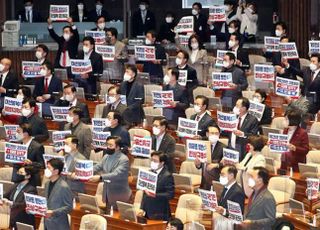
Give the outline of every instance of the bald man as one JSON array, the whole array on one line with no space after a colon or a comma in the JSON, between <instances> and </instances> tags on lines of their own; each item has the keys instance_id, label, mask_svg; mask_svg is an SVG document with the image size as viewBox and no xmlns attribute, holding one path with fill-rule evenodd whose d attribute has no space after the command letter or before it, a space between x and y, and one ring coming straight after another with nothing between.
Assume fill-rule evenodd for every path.
<instances>
[{"instance_id":1,"label":"bald man","mask_svg":"<svg viewBox=\"0 0 320 230\"><path fill-rule=\"evenodd\" d=\"M19 85L18 79L16 74L15 74L10 70L11 68L12 63L10 59L6 58L2 58L0 62L0 88L1 106L2 109L3 105L3 101L5 96L13 97L16 92L17 92Z\"/></svg>"}]
</instances>

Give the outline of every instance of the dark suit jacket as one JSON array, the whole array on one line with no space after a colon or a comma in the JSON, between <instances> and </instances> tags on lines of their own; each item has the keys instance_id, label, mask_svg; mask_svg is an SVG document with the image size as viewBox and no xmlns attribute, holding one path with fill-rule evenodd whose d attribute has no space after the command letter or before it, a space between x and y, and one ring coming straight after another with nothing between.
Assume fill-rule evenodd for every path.
<instances>
[{"instance_id":1,"label":"dark suit jacket","mask_svg":"<svg viewBox=\"0 0 320 230\"><path fill-rule=\"evenodd\" d=\"M121 137L121 142L120 146L123 147L130 147L130 135L127 129L124 127L120 125L119 124L116 128L107 127L102 131L106 132L110 131L111 132L111 136L117 136Z\"/></svg>"},{"instance_id":2,"label":"dark suit jacket","mask_svg":"<svg viewBox=\"0 0 320 230\"><path fill-rule=\"evenodd\" d=\"M97 14L96 9L94 9L90 11L88 15L89 20L87 21L95 22L96 22L96 21L99 16ZM101 16L103 16L107 22L108 21L110 20L109 14L107 13L108 12L102 9L101 12Z\"/></svg>"},{"instance_id":3,"label":"dark suit jacket","mask_svg":"<svg viewBox=\"0 0 320 230\"><path fill-rule=\"evenodd\" d=\"M154 46L155 48L156 60L161 60L161 63L159 64L155 64L149 61L148 62L146 61L140 62L143 63L143 72L146 72L150 74L150 76L155 76L159 78L163 78L163 73L162 64L163 66L166 62L166 53L164 47L160 44L155 44L151 46Z\"/></svg>"},{"instance_id":4,"label":"dark suit jacket","mask_svg":"<svg viewBox=\"0 0 320 230\"><path fill-rule=\"evenodd\" d=\"M78 9L77 7L75 8L76 10L72 12L71 17L72 17L74 22L80 22ZM85 8L83 11L83 15L82 22L86 22L89 21L88 14L88 12Z\"/></svg>"},{"instance_id":5,"label":"dark suit jacket","mask_svg":"<svg viewBox=\"0 0 320 230\"><path fill-rule=\"evenodd\" d=\"M269 106L265 104L265 109L262 117L259 123L259 125L264 125L271 124L272 120L272 110Z\"/></svg>"},{"instance_id":6,"label":"dark suit jacket","mask_svg":"<svg viewBox=\"0 0 320 230\"><path fill-rule=\"evenodd\" d=\"M243 66L237 66L240 68L244 71L249 69L250 67L249 56L247 50L244 49L239 47L237 50L237 59L241 61L242 65Z\"/></svg>"},{"instance_id":7,"label":"dark suit jacket","mask_svg":"<svg viewBox=\"0 0 320 230\"><path fill-rule=\"evenodd\" d=\"M208 38L207 29L208 25L207 24L208 19L207 18L204 14L200 13L197 18L195 15L194 17L194 31L200 38L202 42L207 42Z\"/></svg>"},{"instance_id":8,"label":"dark suit jacket","mask_svg":"<svg viewBox=\"0 0 320 230\"><path fill-rule=\"evenodd\" d=\"M134 13L131 20L132 20L132 37L135 37L139 35L145 35L148 31L157 29L156 28L156 23L154 14L149 10L147 10L147 12L145 21L144 25L143 23L140 10L139 10L135 12Z\"/></svg>"},{"instance_id":9,"label":"dark suit jacket","mask_svg":"<svg viewBox=\"0 0 320 230\"><path fill-rule=\"evenodd\" d=\"M29 183L24 186L18 194L15 200L13 201L13 200L16 191L19 184L20 183L16 183L5 195L4 193L4 198L14 202L13 203L13 204L11 208L10 209L10 227L14 227L16 230L16 222L20 222L22 223L31 225L35 227L35 216L30 214L27 214L25 210L26 207L24 193L37 194L37 191L35 187Z\"/></svg>"},{"instance_id":10,"label":"dark suit jacket","mask_svg":"<svg viewBox=\"0 0 320 230\"><path fill-rule=\"evenodd\" d=\"M39 12L33 9L32 12L32 20L33 24L35 22L42 22L44 21ZM23 10L19 11L17 15L16 16L16 20L19 20L19 14L21 17L21 22L27 22L26 16L26 12L23 8Z\"/></svg>"},{"instance_id":11,"label":"dark suit jacket","mask_svg":"<svg viewBox=\"0 0 320 230\"><path fill-rule=\"evenodd\" d=\"M32 140L29 146L27 154L27 159L28 159L33 162L34 165L40 169L41 167L41 169L45 168L45 165L43 157L44 152L44 148L43 145L40 144L34 140ZM33 176L29 183L35 187L37 186L41 186L41 178L39 173L34 175ZM13 166L12 181L15 182L17 177L17 172L21 166L22 165L14 164Z\"/></svg>"},{"instance_id":12,"label":"dark suit jacket","mask_svg":"<svg viewBox=\"0 0 320 230\"><path fill-rule=\"evenodd\" d=\"M40 143L45 142L49 137L48 129L46 124L44 120L40 117L37 115L33 114L32 116L28 118L23 116L20 117L17 124L28 123L31 125L32 129L32 135L34 138L34 140Z\"/></svg>"},{"instance_id":13,"label":"dark suit jacket","mask_svg":"<svg viewBox=\"0 0 320 230\"><path fill-rule=\"evenodd\" d=\"M160 27L159 36L158 34L159 40L159 41L163 41L165 39L171 42L171 43L175 43L175 33L173 31L176 24L175 22L169 23L164 22Z\"/></svg>"},{"instance_id":14,"label":"dark suit jacket","mask_svg":"<svg viewBox=\"0 0 320 230\"><path fill-rule=\"evenodd\" d=\"M114 110L116 112L120 113L122 115L125 110L126 110L127 106L123 104L120 102ZM111 107L112 105L110 104L105 106L104 106L102 114L102 118L106 118L109 112L111 112Z\"/></svg>"},{"instance_id":15,"label":"dark suit jacket","mask_svg":"<svg viewBox=\"0 0 320 230\"><path fill-rule=\"evenodd\" d=\"M10 71L9 71L6 77L4 83L3 81L2 87L6 89L6 93L1 93L0 96L3 97L5 96L14 97L14 94L16 94L18 90L19 86L18 78L17 75Z\"/></svg>"},{"instance_id":16,"label":"dark suit jacket","mask_svg":"<svg viewBox=\"0 0 320 230\"><path fill-rule=\"evenodd\" d=\"M122 82L120 88L121 95L127 95L126 99L127 101L127 108L123 113L123 119L127 121L131 124L132 123L141 123L144 116L144 111L143 113L142 105L144 102L144 89L143 85L135 80L132 84L132 86L129 94L128 95L127 90L128 82L126 81Z\"/></svg>"},{"instance_id":17,"label":"dark suit jacket","mask_svg":"<svg viewBox=\"0 0 320 230\"><path fill-rule=\"evenodd\" d=\"M237 182L228 190L226 196L224 190L222 193L219 202L218 200L218 205L221 206L227 210L226 216L227 215L228 217L228 209L227 200L229 200L237 203L240 205L243 215L244 211L245 195L243 190L240 185ZM225 194L225 198L224 196Z\"/></svg>"},{"instance_id":18,"label":"dark suit jacket","mask_svg":"<svg viewBox=\"0 0 320 230\"><path fill-rule=\"evenodd\" d=\"M45 102L48 103L53 104L55 100L55 98L54 93L55 95L59 95L59 93L63 91L61 79L58 78L54 76L52 76L50 83L48 87L48 92L46 93L51 95L51 97ZM35 83L35 87L33 93L33 97L35 98L44 94L46 94L44 91L44 87L45 81L44 77L37 79Z\"/></svg>"},{"instance_id":19,"label":"dark suit jacket","mask_svg":"<svg viewBox=\"0 0 320 230\"><path fill-rule=\"evenodd\" d=\"M82 116L81 120L82 122L87 124L91 124L91 120L88 107L87 104L86 104L82 102L77 99L77 101L76 106L80 108L82 112ZM70 106L70 102L67 102L69 101L58 99L54 104L54 106L66 107Z\"/></svg>"},{"instance_id":20,"label":"dark suit jacket","mask_svg":"<svg viewBox=\"0 0 320 230\"><path fill-rule=\"evenodd\" d=\"M152 219L161 220L167 221L171 216L170 206L169 201L174 198L174 180L172 174L168 171L166 167L165 167L159 172L158 177L156 192L156 196L154 197L150 197L145 194L143 194L143 198L141 204L141 209L145 211L146 212L146 216L148 219Z\"/></svg>"},{"instance_id":21,"label":"dark suit jacket","mask_svg":"<svg viewBox=\"0 0 320 230\"><path fill-rule=\"evenodd\" d=\"M216 125L216 123L211 116L207 113L205 113L201 119L202 120L198 121L198 135L202 137L202 138L206 137L206 132L208 127ZM196 120L196 118L197 114L193 114L190 118L192 120Z\"/></svg>"},{"instance_id":22,"label":"dark suit jacket","mask_svg":"<svg viewBox=\"0 0 320 230\"><path fill-rule=\"evenodd\" d=\"M275 65L281 65L279 66L283 65L281 63L282 55L281 57L281 52L273 52L272 55L272 64ZM295 68L300 69L300 63L299 59L288 59L289 64Z\"/></svg>"},{"instance_id":23,"label":"dark suit jacket","mask_svg":"<svg viewBox=\"0 0 320 230\"><path fill-rule=\"evenodd\" d=\"M193 103L193 91L199 84L198 78L197 77L197 73L195 69L191 67L187 64L183 69L180 69L177 67L179 70L187 70L187 82L186 87L188 95L189 102L192 103Z\"/></svg>"},{"instance_id":24,"label":"dark suit jacket","mask_svg":"<svg viewBox=\"0 0 320 230\"><path fill-rule=\"evenodd\" d=\"M166 133L164 135L160 145L158 151L161 151L168 156L168 160L167 165L168 170L173 173L177 171L176 170L174 160L175 148L176 142L175 140L170 134ZM152 149L155 150L156 150L156 138L153 134L152 136Z\"/></svg>"},{"instance_id":25,"label":"dark suit jacket","mask_svg":"<svg viewBox=\"0 0 320 230\"><path fill-rule=\"evenodd\" d=\"M72 28L73 35L74 34L70 39L71 40L67 41L66 49L68 52L71 59L75 59L77 57L79 41L79 34L77 29L73 30ZM47 28L51 37L58 45L58 49L57 54L55 60L55 67L58 68L60 67L61 69L60 62L59 64L61 54L63 50L65 39L64 40L63 36L58 36L52 27L52 29Z\"/></svg>"}]
</instances>

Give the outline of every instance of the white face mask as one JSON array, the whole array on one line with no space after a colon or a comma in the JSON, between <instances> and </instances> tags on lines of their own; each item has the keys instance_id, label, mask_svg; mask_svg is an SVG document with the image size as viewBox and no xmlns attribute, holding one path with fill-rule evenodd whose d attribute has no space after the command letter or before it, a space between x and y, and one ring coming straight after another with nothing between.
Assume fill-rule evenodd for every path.
<instances>
[{"instance_id":1,"label":"white face mask","mask_svg":"<svg viewBox=\"0 0 320 230\"><path fill-rule=\"evenodd\" d=\"M160 163L152 161L151 162L150 166L151 170L157 170L159 167Z\"/></svg>"},{"instance_id":2,"label":"white face mask","mask_svg":"<svg viewBox=\"0 0 320 230\"><path fill-rule=\"evenodd\" d=\"M194 48L194 50L199 48L199 44L197 43L192 43L191 46L193 50Z\"/></svg>"},{"instance_id":3,"label":"white face mask","mask_svg":"<svg viewBox=\"0 0 320 230\"><path fill-rule=\"evenodd\" d=\"M16 133L16 137L17 141L22 141L23 137L23 134L21 133Z\"/></svg>"},{"instance_id":4,"label":"white face mask","mask_svg":"<svg viewBox=\"0 0 320 230\"><path fill-rule=\"evenodd\" d=\"M170 80L170 76L166 75L165 75L163 79L164 84L169 84Z\"/></svg>"},{"instance_id":5,"label":"white face mask","mask_svg":"<svg viewBox=\"0 0 320 230\"><path fill-rule=\"evenodd\" d=\"M31 11L32 10L32 6L25 6L25 11Z\"/></svg>"},{"instance_id":6,"label":"white face mask","mask_svg":"<svg viewBox=\"0 0 320 230\"><path fill-rule=\"evenodd\" d=\"M240 113L240 109L239 108L235 106L233 109L233 113L237 115L241 114Z\"/></svg>"},{"instance_id":7,"label":"white face mask","mask_svg":"<svg viewBox=\"0 0 320 230\"><path fill-rule=\"evenodd\" d=\"M101 22L103 23L99 23L98 26L99 29L102 30L105 28L106 24L105 22Z\"/></svg>"},{"instance_id":8,"label":"white face mask","mask_svg":"<svg viewBox=\"0 0 320 230\"><path fill-rule=\"evenodd\" d=\"M224 61L223 62L223 66L224 68L228 68L230 64L228 63L230 62Z\"/></svg>"},{"instance_id":9,"label":"white face mask","mask_svg":"<svg viewBox=\"0 0 320 230\"><path fill-rule=\"evenodd\" d=\"M74 95L65 95L65 100L69 102L72 102L74 98Z\"/></svg>"},{"instance_id":10,"label":"white face mask","mask_svg":"<svg viewBox=\"0 0 320 230\"><path fill-rule=\"evenodd\" d=\"M171 17L167 17L165 19L167 24L168 23L172 23L173 22L173 18Z\"/></svg>"},{"instance_id":11,"label":"white face mask","mask_svg":"<svg viewBox=\"0 0 320 230\"><path fill-rule=\"evenodd\" d=\"M282 35L282 32L279 30L275 30L275 34L278 38L279 37Z\"/></svg>"},{"instance_id":12,"label":"white face mask","mask_svg":"<svg viewBox=\"0 0 320 230\"><path fill-rule=\"evenodd\" d=\"M223 176L220 176L219 181L223 186L226 186L228 183L228 178Z\"/></svg>"},{"instance_id":13,"label":"white face mask","mask_svg":"<svg viewBox=\"0 0 320 230\"><path fill-rule=\"evenodd\" d=\"M83 52L87 54L88 52L89 54L90 48L86 46L83 46Z\"/></svg>"},{"instance_id":14,"label":"white face mask","mask_svg":"<svg viewBox=\"0 0 320 230\"><path fill-rule=\"evenodd\" d=\"M19 93L16 97L17 99L22 100L24 99L24 96L20 94Z\"/></svg>"},{"instance_id":15,"label":"white face mask","mask_svg":"<svg viewBox=\"0 0 320 230\"><path fill-rule=\"evenodd\" d=\"M68 123L72 123L74 120L75 119L68 114L66 117L66 119Z\"/></svg>"},{"instance_id":16,"label":"white face mask","mask_svg":"<svg viewBox=\"0 0 320 230\"><path fill-rule=\"evenodd\" d=\"M152 130L154 135L156 135L156 136L160 134L160 129L156 127L153 127Z\"/></svg>"},{"instance_id":17,"label":"white face mask","mask_svg":"<svg viewBox=\"0 0 320 230\"><path fill-rule=\"evenodd\" d=\"M229 27L228 30L228 31L230 34L235 33L236 30L233 28Z\"/></svg>"},{"instance_id":18,"label":"white face mask","mask_svg":"<svg viewBox=\"0 0 320 230\"><path fill-rule=\"evenodd\" d=\"M21 110L22 116L26 117L30 116L31 112L31 109L26 109L24 108Z\"/></svg>"},{"instance_id":19,"label":"white face mask","mask_svg":"<svg viewBox=\"0 0 320 230\"><path fill-rule=\"evenodd\" d=\"M41 76L46 76L47 75L47 71L45 69L41 69L39 73Z\"/></svg>"},{"instance_id":20,"label":"white face mask","mask_svg":"<svg viewBox=\"0 0 320 230\"><path fill-rule=\"evenodd\" d=\"M64 32L63 37L65 40L65 41L69 41L71 36L69 33L65 33Z\"/></svg>"},{"instance_id":21,"label":"white face mask","mask_svg":"<svg viewBox=\"0 0 320 230\"><path fill-rule=\"evenodd\" d=\"M198 16L198 11L196 9L192 9L192 15L196 16L197 14Z\"/></svg>"},{"instance_id":22,"label":"white face mask","mask_svg":"<svg viewBox=\"0 0 320 230\"><path fill-rule=\"evenodd\" d=\"M35 55L38 60L42 59L42 52L40 51L36 51Z\"/></svg>"},{"instance_id":23,"label":"white face mask","mask_svg":"<svg viewBox=\"0 0 320 230\"><path fill-rule=\"evenodd\" d=\"M110 103L112 104L116 102L117 101L116 97L112 96L109 96L108 98Z\"/></svg>"},{"instance_id":24,"label":"white face mask","mask_svg":"<svg viewBox=\"0 0 320 230\"><path fill-rule=\"evenodd\" d=\"M4 69L5 68L3 64L0 63L0 71L1 73Z\"/></svg>"},{"instance_id":25,"label":"white face mask","mask_svg":"<svg viewBox=\"0 0 320 230\"><path fill-rule=\"evenodd\" d=\"M83 4L79 4L77 5L78 9L79 10L83 10L84 9L84 5Z\"/></svg>"},{"instance_id":26,"label":"white face mask","mask_svg":"<svg viewBox=\"0 0 320 230\"><path fill-rule=\"evenodd\" d=\"M142 4L140 5L139 6L139 7L141 11L145 11L146 9L146 5Z\"/></svg>"},{"instance_id":27,"label":"white face mask","mask_svg":"<svg viewBox=\"0 0 320 230\"><path fill-rule=\"evenodd\" d=\"M217 143L218 139L219 141L219 136L217 135L209 135L208 140L209 138L210 143L213 144Z\"/></svg>"},{"instance_id":28,"label":"white face mask","mask_svg":"<svg viewBox=\"0 0 320 230\"><path fill-rule=\"evenodd\" d=\"M100 11L103 7L101 4L97 4L96 6L96 10Z\"/></svg>"},{"instance_id":29,"label":"white face mask","mask_svg":"<svg viewBox=\"0 0 320 230\"><path fill-rule=\"evenodd\" d=\"M70 153L71 151L71 147L68 145L64 145L64 150L66 153Z\"/></svg>"},{"instance_id":30,"label":"white face mask","mask_svg":"<svg viewBox=\"0 0 320 230\"><path fill-rule=\"evenodd\" d=\"M111 127L111 121L108 119L106 119L105 124L106 127Z\"/></svg>"},{"instance_id":31,"label":"white face mask","mask_svg":"<svg viewBox=\"0 0 320 230\"><path fill-rule=\"evenodd\" d=\"M44 174L46 178L50 178L52 175L52 173L47 167L44 172Z\"/></svg>"},{"instance_id":32,"label":"white face mask","mask_svg":"<svg viewBox=\"0 0 320 230\"><path fill-rule=\"evenodd\" d=\"M256 185L256 183L254 179L253 178L249 178L248 181L248 186L252 188Z\"/></svg>"},{"instance_id":33,"label":"white face mask","mask_svg":"<svg viewBox=\"0 0 320 230\"><path fill-rule=\"evenodd\" d=\"M316 65L312 63L310 63L309 67L311 71L316 71L317 69L317 65Z\"/></svg>"},{"instance_id":34,"label":"white face mask","mask_svg":"<svg viewBox=\"0 0 320 230\"><path fill-rule=\"evenodd\" d=\"M194 109L196 113L200 113L201 111L201 107L197 105L196 106L195 104Z\"/></svg>"},{"instance_id":35,"label":"white face mask","mask_svg":"<svg viewBox=\"0 0 320 230\"><path fill-rule=\"evenodd\" d=\"M229 48L233 48L235 45L236 44L235 41L229 40L229 43L228 41Z\"/></svg>"},{"instance_id":36,"label":"white face mask","mask_svg":"<svg viewBox=\"0 0 320 230\"><path fill-rule=\"evenodd\" d=\"M123 80L126 81L127 81L131 80L131 76L129 74L125 73L124 76Z\"/></svg>"},{"instance_id":37,"label":"white face mask","mask_svg":"<svg viewBox=\"0 0 320 230\"><path fill-rule=\"evenodd\" d=\"M152 41L147 38L145 40L145 44L147 45L151 45L152 43Z\"/></svg>"},{"instance_id":38,"label":"white face mask","mask_svg":"<svg viewBox=\"0 0 320 230\"><path fill-rule=\"evenodd\" d=\"M176 65L181 65L182 63L182 59L181 59L177 57L175 61L176 63Z\"/></svg>"},{"instance_id":39,"label":"white face mask","mask_svg":"<svg viewBox=\"0 0 320 230\"><path fill-rule=\"evenodd\" d=\"M257 103L261 103L261 100L257 97L253 97L253 101Z\"/></svg>"}]
</instances>

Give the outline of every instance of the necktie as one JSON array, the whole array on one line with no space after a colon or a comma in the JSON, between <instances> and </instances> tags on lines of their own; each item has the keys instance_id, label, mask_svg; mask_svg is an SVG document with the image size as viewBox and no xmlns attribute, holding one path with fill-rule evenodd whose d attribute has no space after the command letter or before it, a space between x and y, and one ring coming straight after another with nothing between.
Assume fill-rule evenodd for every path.
<instances>
[{"instance_id":1,"label":"necktie","mask_svg":"<svg viewBox=\"0 0 320 230\"><path fill-rule=\"evenodd\" d=\"M32 23L32 17L31 12L30 10L28 14L29 16L29 23Z\"/></svg>"},{"instance_id":2,"label":"necktie","mask_svg":"<svg viewBox=\"0 0 320 230\"><path fill-rule=\"evenodd\" d=\"M196 121L199 121L200 120L200 116L198 114L196 117Z\"/></svg>"},{"instance_id":3,"label":"necktie","mask_svg":"<svg viewBox=\"0 0 320 230\"><path fill-rule=\"evenodd\" d=\"M224 199L228 189L226 188L228 187L224 187L224 188L221 194L221 200L223 200Z\"/></svg>"},{"instance_id":4,"label":"necktie","mask_svg":"<svg viewBox=\"0 0 320 230\"><path fill-rule=\"evenodd\" d=\"M238 121L237 130L240 130L241 126L241 118L240 116L238 120L240 121Z\"/></svg>"},{"instance_id":5,"label":"necktie","mask_svg":"<svg viewBox=\"0 0 320 230\"><path fill-rule=\"evenodd\" d=\"M48 93L48 78L45 78L44 92L44 93Z\"/></svg>"},{"instance_id":6,"label":"necktie","mask_svg":"<svg viewBox=\"0 0 320 230\"><path fill-rule=\"evenodd\" d=\"M114 111L115 110L115 106L113 105L111 105L111 111Z\"/></svg>"},{"instance_id":7,"label":"necktie","mask_svg":"<svg viewBox=\"0 0 320 230\"><path fill-rule=\"evenodd\" d=\"M313 82L316 76L314 71L311 72L312 80L311 82Z\"/></svg>"},{"instance_id":8,"label":"necktie","mask_svg":"<svg viewBox=\"0 0 320 230\"><path fill-rule=\"evenodd\" d=\"M67 57L66 53L67 47L67 42L65 41L63 45L62 52L63 57L62 58L62 66L65 67L67 66Z\"/></svg>"}]
</instances>

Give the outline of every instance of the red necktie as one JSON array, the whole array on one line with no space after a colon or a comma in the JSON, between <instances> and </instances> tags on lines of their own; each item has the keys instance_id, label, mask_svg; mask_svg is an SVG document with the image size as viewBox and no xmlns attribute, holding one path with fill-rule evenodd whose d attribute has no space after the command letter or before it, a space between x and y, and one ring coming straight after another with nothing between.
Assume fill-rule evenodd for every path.
<instances>
[{"instance_id":1,"label":"red necktie","mask_svg":"<svg viewBox=\"0 0 320 230\"><path fill-rule=\"evenodd\" d=\"M62 56L63 54L62 59L62 66L65 67L67 66L67 57L66 53L67 49L67 42L65 41L63 45L62 52Z\"/></svg>"},{"instance_id":2,"label":"red necktie","mask_svg":"<svg viewBox=\"0 0 320 230\"><path fill-rule=\"evenodd\" d=\"M45 78L44 92L44 93L48 93L48 78Z\"/></svg>"},{"instance_id":3,"label":"red necktie","mask_svg":"<svg viewBox=\"0 0 320 230\"><path fill-rule=\"evenodd\" d=\"M238 121L237 130L240 130L241 126L241 117L239 117Z\"/></svg>"},{"instance_id":4,"label":"red necktie","mask_svg":"<svg viewBox=\"0 0 320 230\"><path fill-rule=\"evenodd\" d=\"M200 116L198 114L196 117L196 121L199 121L200 120Z\"/></svg>"}]
</instances>

